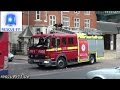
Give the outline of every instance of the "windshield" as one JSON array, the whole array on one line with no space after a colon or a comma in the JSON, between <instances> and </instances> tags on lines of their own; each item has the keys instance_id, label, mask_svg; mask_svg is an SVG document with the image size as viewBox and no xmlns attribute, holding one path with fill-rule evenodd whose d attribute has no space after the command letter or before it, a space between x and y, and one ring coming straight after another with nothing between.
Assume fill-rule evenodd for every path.
<instances>
[{"instance_id":1,"label":"windshield","mask_svg":"<svg viewBox=\"0 0 120 90\"><path fill-rule=\"evenodd\" d=\"M32 46L37 47L48 47L46 48L50 47L50 37L39 37L35 38L31 38L33 39L31 41L33 42L31 42Z\"/></svg>"}]
</instances>

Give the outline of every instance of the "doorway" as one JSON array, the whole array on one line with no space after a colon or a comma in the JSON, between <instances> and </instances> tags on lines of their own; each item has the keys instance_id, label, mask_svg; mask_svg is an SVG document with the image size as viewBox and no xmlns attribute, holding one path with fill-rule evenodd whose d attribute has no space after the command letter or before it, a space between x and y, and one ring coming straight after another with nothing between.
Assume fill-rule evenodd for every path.
<instances>
[{"instance_id":1,"label":"doorway","mask_svg":"<svg viewBox=\"0 0 120 90\"><path fill-rule=\"evenodd\" d=\"M110 50L110 34L105 34L104 37L104 49L106 50Z\"/></svg>"}]
</instances>

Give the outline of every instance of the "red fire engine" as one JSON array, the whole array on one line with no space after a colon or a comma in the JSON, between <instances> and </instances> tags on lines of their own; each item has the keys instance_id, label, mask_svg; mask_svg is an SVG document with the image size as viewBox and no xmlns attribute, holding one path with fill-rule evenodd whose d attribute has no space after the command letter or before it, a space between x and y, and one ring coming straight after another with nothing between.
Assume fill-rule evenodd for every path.
<instances>
[{"instance_id":1,"label":"red fire engine","mask_svg":"<svg viewBox=\"0 0 120 90\"><path fill-rule=\"evenodd\" d=\"M0 32L0 75L7 75L8 73L8 32Z\"/></svg>"},{"instance_id":2,"label":"red fire engine","mask_svg":"<svg viewBox=\"0 0 120 90\"><path fill-rule=\"evenodd\" d=\"M85 34L62 34L54 33L52 34L37 34L32 36L31 43L32 47L31 45L28 50L28 54L29 60L28 58L28 63L32 64L36 64L40 67L41 66L47 66L45 67L52 66L57 66L57 68L63 68L67 66L68 65L77 64L83 62L88 62L92 64L96 62L97 59L99 59L104 56L104 44L103 37L101 36L89 36Z\"/></svg>"}]
</instances>

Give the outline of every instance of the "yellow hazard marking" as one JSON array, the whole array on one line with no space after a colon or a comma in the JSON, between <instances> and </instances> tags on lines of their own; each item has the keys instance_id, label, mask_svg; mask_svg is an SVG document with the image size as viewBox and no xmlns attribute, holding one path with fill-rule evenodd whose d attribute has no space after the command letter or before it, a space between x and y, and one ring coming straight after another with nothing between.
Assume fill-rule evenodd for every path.
<instances>
[{"instance_id":1,"label":"yellow hazard marking","mask_svg":"<svg viewBox=\"0 0 120 90\"><path fill-rule=\"evenodd\" d=\"M102 56L100 57L95 58L98 60L100 60L105 58Z\"/></svg>"},{"instance_id":2,"label":"yellow hazard marking","mask_svg":"<svg viewBox=\"0 0 120 90\"><path fill-rule=\"evenodd\" d=\"M87 62L90 60L88 59L83 59L85 60L79 59L78 58L78 63Z\"/></svg>"}]
</instances>

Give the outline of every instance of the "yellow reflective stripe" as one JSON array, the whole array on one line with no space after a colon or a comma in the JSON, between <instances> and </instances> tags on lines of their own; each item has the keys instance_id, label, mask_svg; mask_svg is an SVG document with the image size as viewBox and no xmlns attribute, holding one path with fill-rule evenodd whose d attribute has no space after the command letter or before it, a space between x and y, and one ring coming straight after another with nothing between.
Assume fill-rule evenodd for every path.
<instances>
[{"instance_id":1,"label":"yellow reflective stripe","mask_svg":"<svg viewBox=\"0 0 120 90\"><path fill-rule=\"evenodd\" d=\"M53 48L52 49L48 49L45 51L55 51L55 49Z\"/></svg>"},{"instance_id":2,"label":"yellow reflective stripe","mask_svg":"<svg viewBox=\"0 0 120 90\"><path fill-rule=\"evenodd\" d=\"M62 50L62 48L54 48L50 49L45 50L47 51L51 51Z\"/></svg>"},{"instance_id":3,"label":"yellow reflective stripe","mask_svg":"<svg viewBox=\"0 0 120 90\"><path fill-rule=\"evenodd\" d=\"M62 48L57 48L57 50L62 50Z\"/></svg>"},{"instance_id":4,"label":"yellow reflective stripe","mask_svg":"<svg viewBox=\"0 0 120 90\"><path fill-rule=\"evenodd\" d=\"M77 49L78 49L78 46L73 46L75 47L67 47L68 50Z\"/></svg>"},{"instance_id":5,"label":"yellow reflective stripe","mask_svg":"<svg viewBox=\"0 0 120 90\"><path fill-rule=\"evenodd\" d=\"M53 49L48 49L45 51L57 51L55 50L59 51L63 49L61 48L56 48L58 49L54 48L51 48ZM78 46L73 46L75 47L67 47L67 50L78 49Z\"/></svg>"}]
</instances>

